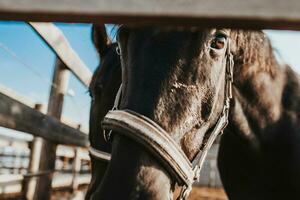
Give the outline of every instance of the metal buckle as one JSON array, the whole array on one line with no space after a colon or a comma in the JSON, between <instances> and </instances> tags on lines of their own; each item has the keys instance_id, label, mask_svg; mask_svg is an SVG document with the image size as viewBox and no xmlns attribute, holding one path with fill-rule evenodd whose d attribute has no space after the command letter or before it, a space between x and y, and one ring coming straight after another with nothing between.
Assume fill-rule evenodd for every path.
<instances>
[{"instance_id":1,"label":"metal buckle","mask_svg":"<svg viewBox=\"0 0 300 200\"><path fill-rule=\"evenodd\" d=\"M107 143L111 141L112 130L104 130L103 128L103 136L106 143L107 141Z\"/></svg>"},{"instance_id":2,"label":"metal buckle","mask_svg":"<svg viewBox=\"0 0 300 200\"><path fill-rule=\"evenodd\" d=\"M194 181L200 181L200 177L201 167L202 166L196 165L194 169Z\"/></svg>"},{"instance_id":3,"label":"metal buckle","mask_svg":"<svg viewBox=\"0 0 300 200\"><path fill-rule=\"evenodd\" d=\"M182 187L179 197L178 196L177 200L183 200L187 199L187 198L189 195L192 189L192 185L189 186L186 185L182 186Z\"/></svg>"},{"instance_id":4,"label":"metal buckle","mask_svg":"<svg viewBox=\"0 0 300 200\"><path fill-rule=\"evenodd\" d=\"M116 51L117 55L121 56L121 50L119 46L119 44L116 48Z\"/></svg>"}]
</instances>

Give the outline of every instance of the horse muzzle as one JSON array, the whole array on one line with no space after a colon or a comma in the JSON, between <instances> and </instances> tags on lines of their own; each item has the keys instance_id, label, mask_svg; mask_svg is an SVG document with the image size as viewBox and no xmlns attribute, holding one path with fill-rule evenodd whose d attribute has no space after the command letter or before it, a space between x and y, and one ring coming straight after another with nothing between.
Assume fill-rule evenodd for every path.
<instances>
[{"instance_id":1,"label":"horse muzzle","mask_svg":"<svg viewBox=\"0 0 300 200\"><path fill-rule=\"evenodd\" d=\"M177 199L186 199L191 189L193 183L197 180L199 180L201 166L208 151L209 147L201 150L192 162L188 159L186 155L165 130L152 120L131 110L113 110L109 111L102 122L103 129L110 130L129 138L138 143L154 156L163 166L172 177L174 177L177 184L183 188L180 197ZM213 141L217 135L214 138L210 137Z\"/></svg>"}]
</instances>

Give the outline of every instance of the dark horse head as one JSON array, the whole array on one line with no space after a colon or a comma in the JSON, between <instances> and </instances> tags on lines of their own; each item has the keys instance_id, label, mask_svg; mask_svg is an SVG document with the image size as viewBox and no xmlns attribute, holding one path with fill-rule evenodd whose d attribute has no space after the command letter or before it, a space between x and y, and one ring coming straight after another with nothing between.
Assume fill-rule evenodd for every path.
<instances>
[{"instance_id":1,"label":"dark horse head","mask_svg":"<svg viewBox=\"0 0 300 200\"><path fill-rule=\"evenodd\" d=\"M120 49L120 61L122 72L122 96L119 109L132 111L153 121L163 129L181 149L191 162L206 142L217 122L223 110L226 91L226 66L228 53L232 54L235 63L234 70L234 96L238 96L233 102L232 129L237 131L256 148L259 144L260 134L268 125L273 124L281 118L281 97L284 83L284 79L272 52L272 48L266 36L260 31L245 31L222 29L216 29L153 27L121 27L118 34L118 41ZM102 169L101 177L90 191L92 199L139 199L152 200L171 199L176 184L176 180L155 156L141 145L114 130L112 142L112 158L105 172ZM114 82L110 82L112 93L106 92L108 94L115 94L120 84L120 78L116 78ZM119 61L115 51L111 57L117 57L114 61L106 58L113 63ZM225 174L223 180L227 179L225 166L222 170ZM113 98L110 97L110 109L113 105ZM94 140L103 140L102 136L97 136ZM102 118L109 108L102 112ZM229 192L231 186L225 185ZM256 159L252 162L260 165ZM245 184L246 192L249 187ZM273 92L271 96L269 89ZM94 121L91 123L100 124Z\"/></svg>"},{"instance_id":2,"label":"dark horse head","mask_svg":"<svg viewBox=\"0 0 300 200\"><path fill-rule=\"evenodd\" d=\"M189 29L154 28L130 28L122 27L119 31L118 38L121 54L122 78L122 100L120 104L120 109L127 109L140 114L152 120L164 129L181 148L191 161L199 151L210 131L215 125L223 109L226 65L226 54L230 49L230 31L223 29L204 30L195 28ZM168 172L161 165L160 161L155 158L141 146L129 139L116 133L113 138L112 151L112 159L101 186L94 196L101 199L170 199L172 190L175 182ZM118 188L117 192L113 192L114 188Z\"/></svg>"}]
</instances>

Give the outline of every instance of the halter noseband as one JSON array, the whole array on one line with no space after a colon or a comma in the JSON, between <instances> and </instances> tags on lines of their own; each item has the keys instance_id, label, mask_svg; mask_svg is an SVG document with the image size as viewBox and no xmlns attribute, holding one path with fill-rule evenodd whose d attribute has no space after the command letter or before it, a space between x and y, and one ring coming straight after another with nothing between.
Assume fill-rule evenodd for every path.
<instances>
[{"instance_id":1,"label":"halter noseband","mask_svg":"<svg viewBox=\"0 0 300 200\"><path fill-rule=\"evenodd\" d=\"M192 188L192 184L197 180L199 181L200 176L200 172L209 149L212 145L218 135L220 135L228 124L228 117L230 105L230 101L232 97L233 71L234 64L232 55L230 51L229 41L226 53L225 91L224 106L221 114L203 149L199 151L192 163L178 145L165 130L152 120L144 116L130 110L118 110L118 106L121 96L121 86L116 97L114 106L112 110L108 112L103 121L102 126L104 130L104 138L108 138L112 130L116 132L132 139L143 146L154 156L161 161L166 170L175 177L177 184L183 186L178 200L183 200L187 198ZM99 159L104 160L101 152L93 148L90 148L91 155ZM110 158L106 153L106 157L108 161Z\"/></svg>"}]
</instances>

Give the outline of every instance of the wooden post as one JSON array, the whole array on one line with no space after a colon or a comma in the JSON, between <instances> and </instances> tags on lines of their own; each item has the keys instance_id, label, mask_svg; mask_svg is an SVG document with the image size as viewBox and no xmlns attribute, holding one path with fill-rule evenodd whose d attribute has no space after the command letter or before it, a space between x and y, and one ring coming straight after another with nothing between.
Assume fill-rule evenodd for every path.
<instances>
[{"instance_id":1,"label":"wooden post","mask_svg":"<svg viewBox=\"0 0 300 200\"><path fill-rule=\"evenodd\" d=\"M77 178L78 174L81 170L81 159L80 155L81 149L82 148L76 147L74 149L74 157L72 165L72 175L73 173L72 182L72 186L71 186L73 191L77 190L78 189ZM78 124L78 125L77 129L80 130L81 126L81 124Z\"/></svg>"},{"instance_id":2,"label":"wooden post","mask_svg":"<svg viewBox=\"0 0 300 200\"><path fill-rule=\"evenodd\" d=\"M58 58L54 70L53 81L53 85L51 86L51 90L48 105L48 109L47 114L58 119L62 118L61 117L64 99L64 94L66 93L69 77L69 71L61 61ZM42 139L41 157L39 167L39 172L47 172L51 171L54 172L55 168L56 154L56 149L57 145L55 143ZM37 180L37 184L35 190L33 200L49 200L51 196L51 188L53 173L48 173L44 176L40 176Z\"/></svg>"},{"instance_id":3,"label":"wooden post","mask_svg":"<svg viewBox=\"0 0 300 200\"><path fill-rule=\"evenodd\" d=\"M42 142L43 139L39 137L34 137L33 141L30 144L30 157L29 164L27 172L29 174L34 174L39 172L39 165L41 156ZM22 191L25 199L33 199L35 191L36 185L36 177L27 177L25 176L23 180L23 182ZM42 112L42 104L36 104L35 107L35 109L41 112Z\"/></svg>"},{"instance_id":4,"label":"wooden post","mask_svg":"<svg viewBox=\"0 0 300 200\"><path fill-rule=\"evenodd\" d=\"M79 171L80 173L81 167L81 160L80 153L81 149L77 147L74 148L74 153L75 153L74 155L72 170L73 175L72 180L72 187L73 191L76 191L78 188L77 178Z\"/></svg>"}]
</instances>

